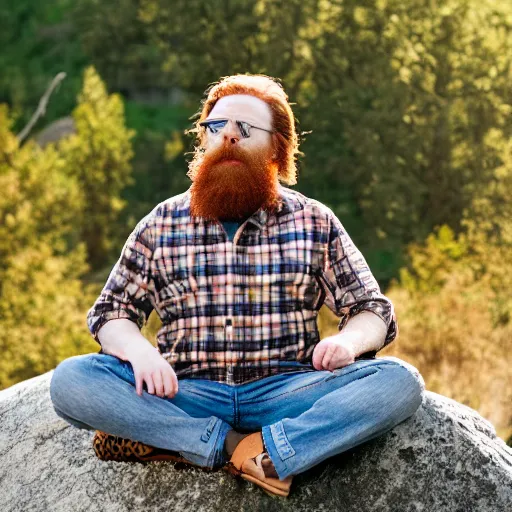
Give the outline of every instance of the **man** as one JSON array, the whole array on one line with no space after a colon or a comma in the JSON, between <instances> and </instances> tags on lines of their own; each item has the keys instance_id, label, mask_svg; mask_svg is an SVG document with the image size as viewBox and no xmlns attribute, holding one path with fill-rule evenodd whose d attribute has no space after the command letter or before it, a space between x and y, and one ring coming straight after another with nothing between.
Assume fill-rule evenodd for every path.
<instances>
[{"instance_id":1,"label":"man","mask_svg":"<svg viewBox=\"0 0 512 512\"><path fill-rule=\"evenodd\" d=\"M382 294L364 258L332 211L322 203L283 186L296 184L295 156L299 153L293 114L281 84L263 75L237 75L224 78L209 90L195 127L197 143L188 174L193 183L187 191L160 203L135 228L87 318L90 331L102 348L101 353L76 356L58 364L51 382L51 393L56 413L80 428L94 429L149 445L163 453L177 453L187 462L211 469L223 467L275 495L288 496L293 476L324 460L384 433L413 414L421 403L425 383L416 368L396 358L376 358L374 354L396 338L398 330L392 302ZM319 308L325 304L340 317L339 333L320 340L316 321ZM153 308L162 320L157 349L139 333Z\"/></svg>"}]
</instances>

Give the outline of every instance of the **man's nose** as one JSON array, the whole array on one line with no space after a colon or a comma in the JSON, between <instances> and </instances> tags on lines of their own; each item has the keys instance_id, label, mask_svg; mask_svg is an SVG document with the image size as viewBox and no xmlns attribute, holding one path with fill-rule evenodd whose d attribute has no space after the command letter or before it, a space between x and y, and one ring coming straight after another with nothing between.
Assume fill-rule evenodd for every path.
<instances>
[{"instance_id":1,"label":"man's nose","mask_svg":"<svg viewBox=\"0 0 512 512\"><path fill-rule=\"evenodd\" d=\"M231 121L227 123L227 124L223 131L223 133L224 141L232 144L236 144L239 140L240 139L238 131L238 128L234 122Z\"/></svg>"}]
</instances>

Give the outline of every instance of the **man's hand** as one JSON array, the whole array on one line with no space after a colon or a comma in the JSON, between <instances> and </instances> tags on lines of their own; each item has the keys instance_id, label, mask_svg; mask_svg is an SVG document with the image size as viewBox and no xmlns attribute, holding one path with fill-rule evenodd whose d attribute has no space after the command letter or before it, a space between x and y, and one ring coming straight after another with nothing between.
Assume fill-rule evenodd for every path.
<instances>
[{"instance_id":1,"label":"man's hand","mask_svg":"<svg viewBox=\"0 0 512 512\"><path fill-rule=\"evenodd\" d=\"M324 370L333 371L337 368L343 367L354 362L356 355L351 343L345 342L340 333L323 339L315 347L312 360L313 366L316 370Z\"/></svg>"},{"instance_id":2,"label":"man's hand","mask_svg":"<svg viewBox=\"0 0 512 512\"><path fill-rule=\"evenodd\" d=\"M161 397L165 397L173 398L178 391L178 379L172 367L161 355L154 346L144 347L133 348L127 355L127 359L132 365L136 383L136 391L139 396L142 396L143 383L145 380L148 393L155 394Z\"/></svg>"}]
</instances>

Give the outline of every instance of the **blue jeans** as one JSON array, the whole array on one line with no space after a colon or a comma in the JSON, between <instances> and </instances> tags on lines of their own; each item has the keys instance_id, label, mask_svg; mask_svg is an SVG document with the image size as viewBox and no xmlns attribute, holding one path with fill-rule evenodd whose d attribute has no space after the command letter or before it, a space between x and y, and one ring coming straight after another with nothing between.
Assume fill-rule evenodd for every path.
<instances>
[{"instance_id":1,"label":"blue jeans","mask_svg":"<svg viewBox=\"0 0 512 512\"><path fill-rule=\"evenodd\" d=\"M243 432L261 431L266 449L281 479L303 472L324 460L381 435L413 415L421 404L425 388L424 380L416 368L400 359L389 356L360 360L334 371L317 371L309 365L291 362L298 370L239 385L233 385L202 379L179 379L179 392L171 399L148 393L145 383L142 396L137 395L132 365L112 355L93 353L68 358L57 366L52 376L50 388L51 399L57 415L78 428L102 431L157 447L179 452L192 463L211 468L221 467L227 461L223 448L226 435L231 428Z\"/></svg>"}]
</instances>

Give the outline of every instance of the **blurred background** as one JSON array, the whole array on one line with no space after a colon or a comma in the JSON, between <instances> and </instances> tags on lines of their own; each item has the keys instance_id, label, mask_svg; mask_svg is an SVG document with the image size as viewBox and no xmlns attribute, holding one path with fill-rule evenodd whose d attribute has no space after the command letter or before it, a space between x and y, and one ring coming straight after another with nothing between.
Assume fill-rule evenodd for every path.
<instances>
[{"instance_id":1,"label":"blurred background","mask_svg":"<svg viewBox=\"0 0 512 512\"><path fill-rule=\"evenodd\" d=\"M414 364L423 373L428 389L472 407L493 423L500 437L512 444L512 201L512 3L495 0L172 0L1 0L0 11L0 325L0 389L51 370L66 357L100 350L87 331L85 319L134 225L160 201L186 190L191 185L186 173L193 139L185 134L209 84L234 73L263 73L280 79L289 96L303 136L297 190L331 206L366 259L383 292L394 301L400 329L399 337L378 355L396 355ZM336 332L336 317L324 307L318 319L322 337ZM159 322L154 312L143 332L153 341Z\"/></svg>"}]
</instances>

